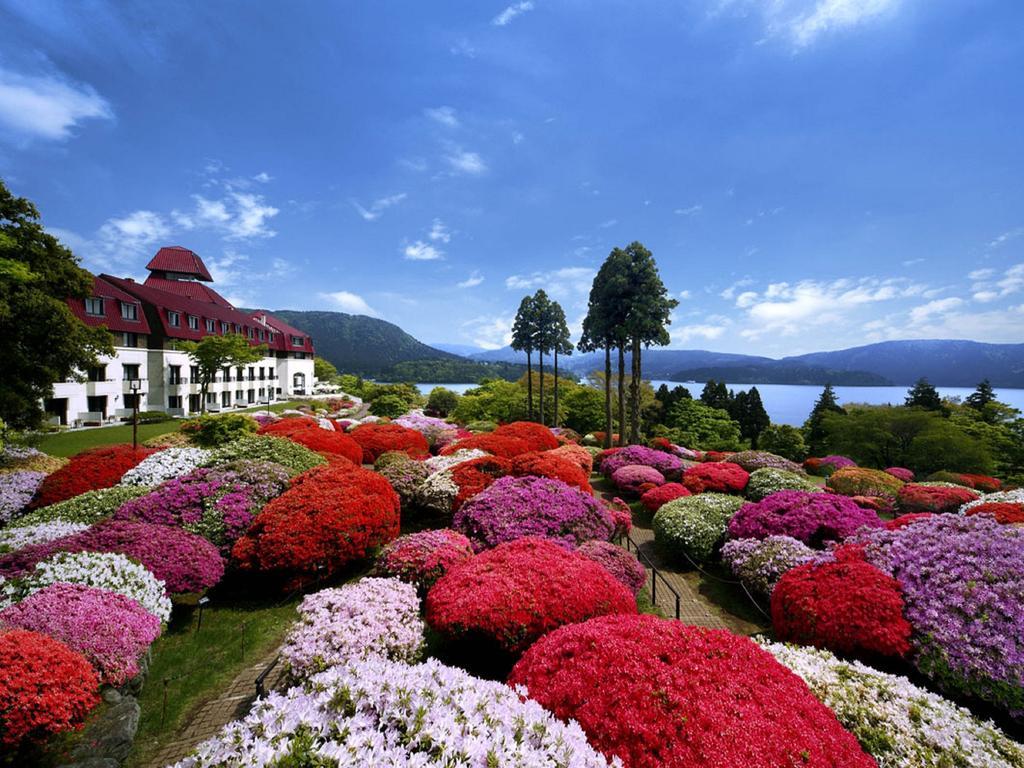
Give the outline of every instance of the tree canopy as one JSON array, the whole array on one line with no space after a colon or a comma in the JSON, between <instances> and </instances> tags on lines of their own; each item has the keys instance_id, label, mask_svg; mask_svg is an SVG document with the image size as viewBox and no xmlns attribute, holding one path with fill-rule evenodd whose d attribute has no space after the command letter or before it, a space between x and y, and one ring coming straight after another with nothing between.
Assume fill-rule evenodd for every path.
<instances>
[{"instance_id":1,"label":"tree canopy","mask_svg":"<svg viewBox=\"0 0 1024 768\"><path fill-rule=\"evenodd\" d=\"M908 391L905 401L905 406L921 408L928 410L939 411L943 410L943 405L941 397L935 387L928 382L926 378L922 377Z\"/></svg>"},{"instance_id":2,"label":"tree canopy","mask_svg":"<svg viewBox=\"0 0 1024 768\"><path fill-rule=\"evenodd\" d=\"M224 367L242 366L259 361L268 353L265 345L253 346L242 334L233 334L219 335L207 335L197 342L191 341L179 342L179 348L187 354L199 371L201 388L201 406L204 413L206 408L206 397L209 385Z\"/></svg>"}]
</instances>

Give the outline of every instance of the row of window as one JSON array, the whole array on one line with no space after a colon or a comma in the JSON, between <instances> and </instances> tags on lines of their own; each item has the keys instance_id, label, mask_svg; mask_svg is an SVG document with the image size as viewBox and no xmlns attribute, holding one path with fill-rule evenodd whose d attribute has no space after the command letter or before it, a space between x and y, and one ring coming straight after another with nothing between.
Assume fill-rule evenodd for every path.
<instances>
[{"instance_id":1,"label":"row of window","mask_svg":"<svg viewBox=\"0 0 1024 768\"><path fill-rule=\"evenodd\" d=\"M107 380L106 374L107 365L97 365L89 368L86 373L87 380L90 382L102 382ZM140 378L140 364L122 364L122 381L128 381Z\"/></svg>"},{"instance_id":2,"label":"row of window","mask_svg":"<svg viewBox=\"0 0 1024 768\"><path fill-rule=\"evenodd\" d=\"M105 304L105 299L101 297L90 297L85 299L85 309L87 315L101 317L106 315ZM139 317L139 307L138 303L121 301L118 302L122 319L130 321L138 321Z\"/></svg>"}]
</instances>

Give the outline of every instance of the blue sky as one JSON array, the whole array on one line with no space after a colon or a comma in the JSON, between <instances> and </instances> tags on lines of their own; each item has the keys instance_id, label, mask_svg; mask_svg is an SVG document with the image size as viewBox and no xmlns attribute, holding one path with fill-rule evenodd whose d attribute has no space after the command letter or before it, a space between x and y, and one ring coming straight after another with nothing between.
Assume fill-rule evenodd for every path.
<instances>
[{"instance_id":1,"label":"blue sky","mask_svg":"<svg viewBox=\"0 0 1024 768\"><path fill-rule=\"evenodd\" d=\"M458 2L124 3L0 2L0 177L39 205L46 224L94 270L141 277L146 260L162 244L184 244L204 256L224 294L244 305L357 312L392 320L424 341L501 346L522 293L543 287L562 302L571 321L581 320L592 275L611 247L639 239L654 252L669 290L681 300L672 325L674 347L738 351L778 356L895 338L970 338L988 341L1024 341L1024 4L1014 0L753 0Z\"/></svg>"}]
</instances>

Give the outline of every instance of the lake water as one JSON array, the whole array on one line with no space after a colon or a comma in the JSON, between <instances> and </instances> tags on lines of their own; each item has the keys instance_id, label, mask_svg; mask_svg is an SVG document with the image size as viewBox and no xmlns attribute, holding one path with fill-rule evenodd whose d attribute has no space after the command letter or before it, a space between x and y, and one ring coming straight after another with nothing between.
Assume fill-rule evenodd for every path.
<instances>
[{"instance_id":1,"label":"lake water","mask_svg":"<svg viewBox=\"0 0 1024 768\"><path fill-rule=\"evenodd\" d=\"M756 385L772 422L800 426L805 421L822 390L823 386L784 385L780 384L726 384L735 391L748 389ZM840 404L858 403L899 405L904 402L908 387L904 386L834 386ZM997 399L1024 412L1024 389L1007 389L995 389ZM437 386L443 386L460 394L478 385L471 383L447 384L417 383L418 388L424 395ZM663 382L671 388L679 384L686 386L694 397L698 397L705 383L691 383L654 380L651 384L657 389ZM973 392L973 388L937 387L942 397L954 397L965 398Z\"/></svg>"}]
</instances>

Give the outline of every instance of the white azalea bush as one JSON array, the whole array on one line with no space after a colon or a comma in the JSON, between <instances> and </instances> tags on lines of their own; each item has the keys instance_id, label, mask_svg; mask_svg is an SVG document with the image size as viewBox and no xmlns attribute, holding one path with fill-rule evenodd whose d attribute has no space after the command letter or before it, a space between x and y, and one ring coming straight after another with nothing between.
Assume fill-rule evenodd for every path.
<instances>
[{"instance_id":1,"label":"white azalea bush","mask_svg":"<svg viewBox=\"0 0 1024 768\"><path fill-rule=\"evenodd\" d=\"M115 553L83 552L79 553L59 553L39 563L26 576L13 581L13 588L18 601L52 584L60 582L83 585L104 589L124 595L137 601L148 611L165 623L170 617L173 605L166 593L164 582L156 578L147 568L123 555Z\"/></svg>"},{"instance_id":2,"label":"white azalea bush","mask_svg":"<svg viewBox=\"0 0 1024 768\"><path fill-rule=\"evenodd\" d=\"M0 553L6 553L18 550L26 546L43 543L57 539L87 530L90 526L84 523L77 523L58 520L51 522L25 526L11 527L0 530Z\"/></svg>"},{"instance_id":3,"label":"white azalea bush","mask_svg":"<svg viewBox=\"0 0 1024 768\"><path fill-rule=\"evenodd\" d=\"M34 510L20 517L17 522L18 526L25 526L58 521L91 525L111 516L127 501L149 493L153 489L147 486L115 486L110 488L86 492L61 502Z\"/></svg>"},{"instance_id":4,"label":"white azalea bush","mask_svg":"<svg viewBox=\"0 0 1024 768\"><path fill-rule=\"evenodd\" d=\"M284 694L272 693L257 702L248 716L225 727L221 734L199 746L191 756L176 764L176 768L236 768L275 765L329 765L333 768L457 766L491 768L542 766L573 768L596 768L622 764L609 761L588 744L583 730L574 722L566 723L504 684L480 679L434 660L413 666L373 656L329 669Z\"/></svg>"},{"instance_id":5,"label":"white azalea bush","mask_svg":"<svg viewBox=\"0 0 1024 768\"><path fill-rule=\"evenodd\" d=\"M210 451L195 447L179 448L172 447L158 452L147 457L137 465L125 473L120 480L120 485L155 486L174 478L182 476L205 464L211 455Z\"/></svg>"},{"instance_id":6,"label":"white azalea bush","mask_svg":"<svg viewBox=\"0 0 1024 768\"><path fill-rule=\"evenodd\" d=\"M435 473L443 471L463 462L489 455L485 451L478 449L459 449L448 455L442 455L434 456L424 460L424 464L427 466L431 473Z\"/></svg>"},{"instance_id":7,"label":"white azalea bush","mask_svg":"<svg viewBox=\"0 0 1024 768\"><path fill-rule=\"evenodd\" d=\"M424 643L425 625L420 615L420 600L414 586L395 579L370 577L338 588L328 588L307 596L297 608L301 618L290 630L281 652L291 675L297 679L303 679L336 665L358 658L377 656L408 662L416 661L420 657Z\"/></svg>"},{"instance_id":8,"label":"white azalea bush","mask_svg":"<svg viewBox=\"0 0 1024 768\"><path fill-rule=\"evenodd\" d=\"M659 547L672 556L679 559L687 557L698 562L708 561L712 557L715 547L725 535L729 521L744 502L742 498L720 493L708 492L676 499L661 506L655 514L652 523L655 540Z\"/></svg>"},{"instance_id":9,"label":"white azalea bush","mask_svg":"<svg viewBox=\"0 0 1024 768\"><path fill-rule=\"evenodd\" d=\"M1010 490L993 492L979 497L962 505L959 510L961 514L966 514L968 510L983 504L998 503L1024 504L1024 488L1020 488Z\"/></svg>"},{"instance_id":10,"label":"white azalea bush","mask_svg":"<svg viewBox=\"0 0 1024 768\"><path fill-rule=\"evenodd\" d=\"M434 473L426 478L416 491L416 501L421 506L434 511L443 513L450 512L453 504L459 492L459 487L453 478L449 470L445 469Z\"/></svg>"},{"instance_id":11,"label":"white azalea bush","mask_svg":"<svg viewBox=\"0 0 1024 768\"><path fill-rule=\"evenodd\" d=\"M772 467L764 467L753 471L750 475L747 486L744 491L747 498L753 501L759 501L776 492L784 490L797 490L809 492L824 492L823 488L815 483L808 476L785 470Z\"/></svg>"},{"instance_id":12,"label":"white azalea bush","mask_svg":"<svg viewBox=\"0 0 1024 768\"><path fill-rule=\"evenodd\" d=\"M940 696L913 684L906 678L881 672L856 661L844 661L825 650L767 642L761 643L781 663L803 679L817 698L834 711L840 722L858 738L865 750L875 758L880 768L1017 768L1024 766L1024 748L1010 739L991 722L979 720L967 710Z\"/></svg>"}]
</instances>

